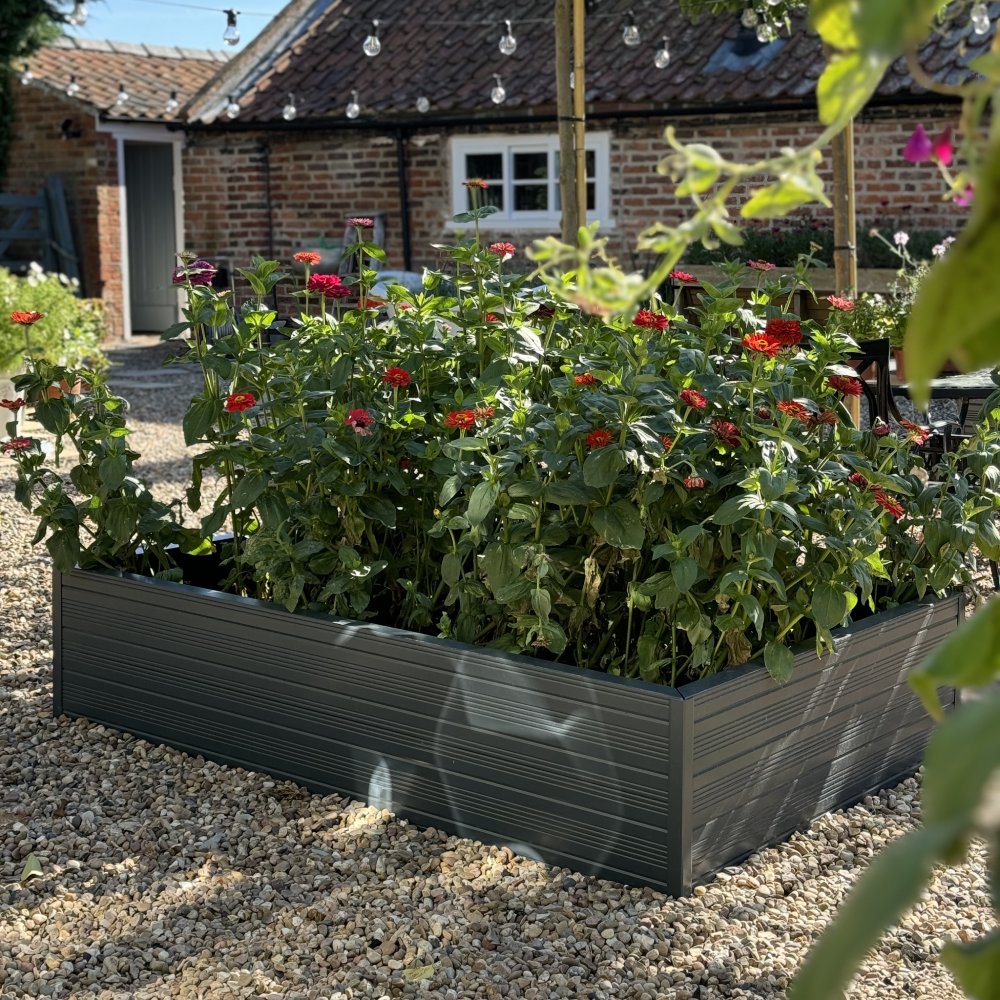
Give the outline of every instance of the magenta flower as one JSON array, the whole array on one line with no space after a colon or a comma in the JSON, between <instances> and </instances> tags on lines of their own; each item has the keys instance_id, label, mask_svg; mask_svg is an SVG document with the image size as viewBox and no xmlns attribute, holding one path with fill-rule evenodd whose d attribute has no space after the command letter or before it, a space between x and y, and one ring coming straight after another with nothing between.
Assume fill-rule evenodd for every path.
<instances>
[{"instance_id":1,"label":"magenta flower","mask_svg":"<svg viewBox=\"0 0 1000 1000\"><path fill-rule=\"evenodd\" d=\"M909 162L915 164L922 163L931 157L933 152L933 145L922 124L918 124L905 145L902 156Z\"/></svg>"},{"instance_id":2,"label":"magenta flower","mask_svg":"<svg viewBox=\"0 0 1000 1000\"><path fill-rule=\"evenodd\" d=\"M954 148L952 142L952 130L950 126L933 139L931 143L931 155L934 160L944 166L948 166L952 161L954 154Z\"/></svg>"},{"instance_id":3,"label":"magenta flower","mask_svg":"<svg viewBox=\"0 0 1000 1000\"><path fill-rule=\"evenodd\" d=\"M968 207L972 202L974 194L974 189L971 184L967 184L962 191L954 195L954 199L955 204L961 207Z\"/></svg>"}]
</instances>

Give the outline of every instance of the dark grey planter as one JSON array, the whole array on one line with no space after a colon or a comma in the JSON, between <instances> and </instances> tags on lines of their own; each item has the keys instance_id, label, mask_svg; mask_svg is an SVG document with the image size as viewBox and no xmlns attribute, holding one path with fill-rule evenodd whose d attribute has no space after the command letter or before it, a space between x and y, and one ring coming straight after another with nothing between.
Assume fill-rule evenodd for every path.
<instances>
[{"instance_id":1,"label":"dark grey planter","mask_svg":"<svg viewBox=\"0 0 1000 1000\"><path fill-rule=\"evenodd\" d=\"M917 768L933 725L906 684L906 673L960 623L961 597L925 600L875 616L839 633L836 654L819 660L810 650L798 654L794 679L779 689L756 663L675 690L554 665L389 628L292 613L265 603L136 576L79 571L54 577L54 712L86 718L222 762L294 780L318 791L334 791L393 810L416 822L511 848L559 866L680 894L720 867L784 837L817 815L893 783Z\"/></svg>"}]
</instances>

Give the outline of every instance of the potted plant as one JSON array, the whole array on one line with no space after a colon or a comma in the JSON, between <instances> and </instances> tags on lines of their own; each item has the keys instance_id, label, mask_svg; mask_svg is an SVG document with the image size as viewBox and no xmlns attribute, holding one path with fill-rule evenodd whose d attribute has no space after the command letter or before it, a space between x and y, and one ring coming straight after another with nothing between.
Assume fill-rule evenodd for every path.
<instances>
[{"instance_id":1,"label":"potted plant","mask_svg":"<svg viewBox=\"0 0 1000 1000\"><path fill-rule=\"evenodd\" d=\"M204 381L183 422L187 443L201 446L183 504L201 515L200 529L183 528L179 506L154 502L134 469L121 402L97 379L88 395L50 401L42 423L82 449L71 479L84 498L77 501L31 441L6 447L19 464L18 497L34 511L56 564L56 707L198 752L384 803L422 822L532 848L548 860L677 891L824 810L855 798L915 767L931 725L904 686L905 666L957 627L972 545L1000 551L991 519L992 476L928 485L915 474L911 445L924 429L858 431L841 403L860 388L846 360L852 341L836 326L809 330L785 310L788 280L763 278L747 309L731 294L745 276L706 289L695 317L686 319L658 300L622 319L600 316L528 286L506 266L518 250L506 241L483 245L477 236L450 251L454 275L428 275L421 293L390 287L391 317L368 301L375 270L362 267L350 308L315 281L296 292L304 308L287 341L262 349L261 334L274 320L267 297L286 278L277 263L258 259L243 273L255 296L238 311L208 285L190 282L185 322L166 335L190 331L187 361L200 367ZM214 589L183 585L180 554L203 554ZM966 447L965 467L981 473L997 437L991 426ZM221 493L203 495L204 471L220 476ZM356 250L365 260L378 252L359 229ZM18 383L26 393L53 373L41 370ZM226 524L232 539L212 542Z\"/></svg>"}]
</instances>

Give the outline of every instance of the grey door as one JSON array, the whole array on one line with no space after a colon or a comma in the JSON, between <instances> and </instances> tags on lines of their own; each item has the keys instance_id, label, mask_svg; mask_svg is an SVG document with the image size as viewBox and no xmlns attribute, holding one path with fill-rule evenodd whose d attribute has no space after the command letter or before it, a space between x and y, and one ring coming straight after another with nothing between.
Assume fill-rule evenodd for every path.
<instances>
[{"instance_id":1,"label":"grey door","mask_svg":"<svg viewBox=\"0 0 1000 1000\"><path fill-rule=\"evenodd\" d=\"M172 285L171 276L176 263L177 240L175 222L173 143L126 142L124 146L128 243L128 268L130 291L131 325L133 331L160 331L175 322L177 315L177 293Z\"/></svg>"}]
</instances>

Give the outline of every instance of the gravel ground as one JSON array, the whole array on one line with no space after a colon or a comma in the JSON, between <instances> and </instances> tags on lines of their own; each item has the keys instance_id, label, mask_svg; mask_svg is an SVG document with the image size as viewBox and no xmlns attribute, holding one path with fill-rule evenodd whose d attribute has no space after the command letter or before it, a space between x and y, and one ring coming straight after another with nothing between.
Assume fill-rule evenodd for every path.
<instances>
[{"instance_id":1,"label":"gravel ground","mask_svg":"<svg viewBox=\"0 0 1000 1000\"><path fill-rule=\"evenodd\" d=\"M780 997L793 971L871 857L920 818L919 785L914 778L841 814L827 815L780 847L766 849L681 901L550 868L500 849L410 825L380 810L155 746L86 722L51 718L49 559L28 545L34 528L13 501L11 462L0 465L0 681L4 710L0 715L0 997L151 998L501 998L669 998L673 1000ZM867 960L850 998L960 998L936 956L947 937L974 938L991 925L984 851L976 847L969 865L939 872L928 895ZM149 369L163 349L119 351L126 365L112 377L132 396L136 445L160 480L181 479L185 452L177 429L190 376L176 375L165 387L138 389L137 381L157 384ZM43 873L21 885L19 879L29 853L37 857Z\"/></svg>"}]
</instances>

